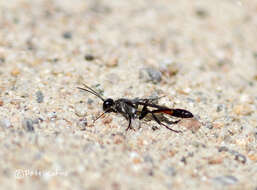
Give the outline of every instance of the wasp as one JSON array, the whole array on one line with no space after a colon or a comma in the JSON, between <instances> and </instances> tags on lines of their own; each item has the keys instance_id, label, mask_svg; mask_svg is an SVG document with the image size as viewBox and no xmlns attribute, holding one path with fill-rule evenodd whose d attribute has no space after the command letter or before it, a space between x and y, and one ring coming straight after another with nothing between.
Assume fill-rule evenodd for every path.
<instances>
[{"instance_id":1,"label":"wasp","mask_svg":"<svg viewBox=\"0 0 257 190\"><path fill-rule=\"evenodd\" d=\"M84 91L88 92L94 95L103 101L103 107L102 107L104 112L97 117L94 121L94 122L105 114L110 112L119 113L123 116L124 116L127 121L128 119L128 126L126 129L126 131L130 129L134 129L131 125L131 121L135 119L137 119L141 120L147 116L147 115L151 115L152 117L158 124L163 126L172 131L177 133L182 131L178 131L171 128L165 124L158 118L156 114L163 114L178 118L190 118L194 117L192 113L186 110L182 109L175 109L169 108L165 106L161 106L153 103L161 97L153 98L148 98L144 99L136 98L132 99L120 98L116 100L115 100L111 98L104 98L98 93L90 87L84 84L84 88L78 87L77 88ZM169 121L169 124L174 124L178 123L181 119L174 121Z\"/></svg>"}]
</instances>

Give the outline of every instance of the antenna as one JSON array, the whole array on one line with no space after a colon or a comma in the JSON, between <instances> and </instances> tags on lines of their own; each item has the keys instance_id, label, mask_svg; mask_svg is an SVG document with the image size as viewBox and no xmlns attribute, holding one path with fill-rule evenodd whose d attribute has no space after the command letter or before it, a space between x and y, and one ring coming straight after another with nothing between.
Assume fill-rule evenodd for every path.
<instances>
[{"instance_id":1,"label":"antenna","mask_svg":"<svg viewBox=\"0 0 257 190\"><path fill-rule=\"evenodd\" d=\"M86 91L96 96L102 100L104 103L105 100L101 95L91 88L85 84L82 84L86 87L85 88L77 87L78 89Z\"/></svg>"},{"instance_id":2,"label":"antenna","mask_svg":"<svg viewBox=\"0 0 257 190\"><path fill-rule=\"evenodd\" d=\"M106 113L111 110L109 109L107 110L98 116L93 122L94 123Z\"/></svg>"}]
</instances>

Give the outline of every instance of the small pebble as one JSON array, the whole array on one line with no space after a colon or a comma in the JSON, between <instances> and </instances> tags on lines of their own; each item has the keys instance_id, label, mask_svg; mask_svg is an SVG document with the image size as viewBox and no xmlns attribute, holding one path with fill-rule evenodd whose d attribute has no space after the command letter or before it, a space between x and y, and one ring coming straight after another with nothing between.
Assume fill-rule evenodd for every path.
<instances>
[{"instance_id":1,"label":"small pebble","mask_svg":"<svg viewBox=\"0 0 257 190\"><path fill-rule=\"evenodd\" d=\"M89 153L97 149L98 148L96 144L92 142L90 142L86 144L82 147L83 152L88 153Z\"/></svg>"},{"instance_id":2,"label":"small pebble","mask_svg":"<svg viewBox=\"0 0 257 190\"><path fill-rule=\"evenodd\" d=\"M247 159L245 156L239 153L235 155L235 160L236 160L244 164L246 163Z\"/></svg>"},{"instance_id":3,"label":"small pebble","mask_svg":"<svg viewBox=\"0 0 257 190\"><path fill-rule=\"evenodd\" d=\"M178 65L179 64L175 63L171 60L167 59L168 60L165 60L161 62L160 61L159 68L160 66L160 70L162 73L166 73L170 76L173 76L177 74L179 70Z\"/></svg>"},{"instance_id":4,"label":"small pebble","mask_svg":"<svg viewBox=\"0 0 257 190\"><path fill-rule=\"evenodd\" d=\"M152 126L152 130L154 131L160 129L156 126Z\"/></svg>"},{"instance_id":5,"label":"small pebble","mask_svg":"<svg viewBox=\"0 0 257 190\"><path fill-rule=\"evenodd\" d=\"M22 123L23 128L28 132L34 132L33 121L33 120L26 118L25 118Z\"/></svg>"},{"instance_id":6,"label":"small pebble","mask_svg":"<svg viewBox=\"0 0 257 190\"><path fill-rule=\"evenodd\" d=\"M247 160L246 156L245 156L242 154L234 150L231 150L224 146L220 147L218 149L219 152L227 152L234 156L235 156L235 160L240 162L244 164L245 164Z\"/></svg>"},{"instance_id":7,"label":"small pebble","mask_svg":"<svg viewBox=\"0 0 257 190\"><path fill-rule=\"evenodd\" d=\"M124 142L125 138L125 136L121 134L115 134L113 138L114 145L115 144L122 144Z\"/></svg>"},{"instance_id":8,"label":"small pebble","mask_svg":"<svg viewBox=\"0 0 257 190\"><path fill-rule=\"evenodd\" d=\"M242 116L250 115L252 112L252 110L248 104L244 105L246 104L240 104L242 105L237 105L233 108L233 112L237 115L244 115Z\"/></svg>"},{"instance_id":9,"label":"small pebble","mask_svg":"<svg viewBox=\"0 0 257 190\"><path fill-rule=\"evenodd\" d=\"M78 125L81 130L85 130L88 124L87 119L85 118L83 118L79 120Z\"/></svg>"},{"instance_id":10,"label":"small pebble","mask_svg":"<svg viewBox=\"0 0 257 190\"><path fill-rule=\"evenodd\" d=\"M106 125L107 124L111 123L113 119L112 118L111 116L109 116L105 117L102 121L102 123Z\"/></svg>"},{"instance_id":11,"label":"small pebble","mask_svg":"<svg viewBox=\"0 0 257 190\"><path fill-rule=\"evenodd\" d=\"M67 39L71 39L72 37L72 33L69 31L67 31L62 34L63 38Z\"/></svg>"},{"instance_id":12,"label":"small pebble","mask_svg":"<svg viewBox=\"0 0 257 190\"><path fill-rule=\"evenodd\" d=\"M91 54L86 54L84 57L85 60L88 61L92 61L96 58Z\"/></svg>"},{"instance_id":13,"label":"small pebble","mask_svg":"<svg viewBox=\"0 0 257 190\"><path fill-rule=\"evenodd\" d=\"M257 162L257 154L249 154L248 157L249 159L255 162Z\"/></svg>"},{"instance_id":14,"label":"small pebble","mask_svg":"<svg viewBox=\"0 0 257 190\"><path fill-rule=\"evenodd\" d=\"M225 106L224 104L219 104L216 109L216 112L220 112L224 110Z\"/></svg>"},{"instance_id":15,"label":"small pebble","mask_svg":"<svg viewBox=\"0 0 257 190\"><path fill-rule=\"evenodd\" d=\"M213 129L213 125L212 122L208 121L207 121L204 126L209 129Z\"/></svg>"},{"instance_id":16,"label":"small pebble","mask_svg":"<svg viewBox=\"0 0 257 190\"><path fill-rule=\"evenodd\" d=\"M107 61L106 66L109 67L117 67L119 62L118 58L114 57L116 58L113 58Z\"/></svg>"},{"instance_id":17,"label":"small pebble","mask_svg":"<svg viewBox=\"0 0 257 190\"><path fill-rule=\"evenodd\" d=\"M5 63L5 58L4 57L0 57L0 64Z\"/></svg>"},{"instance_id":18,"label":"small pebble","mask_svg":"<svg viewBox=\"0 0 257 190\"><path fill-rule=\"evenodd\" d=\"M255 132L254 135L255 140L257 141L257 132ZM257 129L257 126L256 127Z\"/></svg>"},{"instance_id":19,"label":"small pebble","mask_svg":"<svg viewBox=\"0 0 257 190\"><path fill-rule=\"evenodd\" d=\"M153 159L150 155L146 155L145 157L144 155L144 162L146 162L153 163Z\"/></svg>"},{"instance_id":20,"label":"small pebble","mask_svg":"<svg viewBox=\"0 0 257 190\"><path fill-rule=\"evenodd\" d=\"M39 118L35 118L37 119L33 119L33 124L39 124L40 120Z\"/></svg>"},{"instance_id":21,"label":"small pebble","mask_svg":"<svg viewBox=\"0 0 257 190\"><path fill-rule=\"evenodd\" d=\"M16 68L14 68L13 70L12 68L11 75L15 77L19 75L20 73L20 69Z\"/></svg>"},{"instance_id":22,"label":"small pebble","mask_svg":"<svg viewBox=\"0 0 257 190\"><path fill-rule=\"evenodd\" d=\"M168 166L170 167L167 167L166 171L165 169L165 174L169 176L175 176L176 174L176 170L172 167Z\"/></svg>"},{"instance_id":23,"label":"small pebble","mask_svg":"<svg viewBox=\"0 0 257 190\"><path fill-rule=\"evenodd\" d=\"M226 148L228 147L222 146L218 148L218 151L221 152L226 152L230 149Z\"/></svg>"},{"instance_id":24,"label":"small pebble","mask_svg":"<svg viewBox=\"0 0 257 190\"><path fill-rule=\"evenodd\" d=\"M0 126L4 128L8 128L12 126L11 122L7 119L4 119L0 120Z\"/></svg>"},{"instance_id":25,"label":"small pebble","mask_svg":"<svg viewBox=\"0 0 257 190\"><path fill-rule=\"evenodd\" d=\"M184 156L183 156L180 161L184 163L186 166L187 162L186 157Z\"/></svg>"},{"instance_id":26,"label":"small pebble","mask_svg":"<svg viewBox=\"0 0 257 190\"><path fill-rule=\"evenodd\" d=\"M85 108L84 104L76 104L75 107L75 114L80 117L82 117L86 116L87 112Z\"/></svg>"},{"instance_id":27,"label":"small pebble","mask_svg":"<svg viewBox=\"0 0 257 190\"><path fill-rule=\"evenodd\" d=\"M215 158L212 157L208 159L208 164L212 165L219 164L223 163L223 157L213 157Z\"/></svg>"},{"instance_id":28,"label":"small pebble","mask_svg":"<svg viewBox=\"0 0 257 190\"><path fill-rule=\"evenodd\" d=\"M153 68L150 67L146 68L145 68L141 70L140 69L139 78L145 81L146 82L153 82L155 84L159 83L159 81L160 83L162 79L162 75L161 72Z\"/></svg>"},{"instance_id":29,"label":"small pebble","mask_svg":"<svg viewBox=\"0 0 257 190\"><path fill-rule=\"evenodd\" d=\"M238 181L238 179L236 177L232 176L221 176L213 178L213 182L217 184L223 185L224 186L236 184Z\"/></svg>"},{"instance_id":30,"label":"small pebble","mask_svg":"<svg viewBox=\"0 0 257 190\"><path fill-rule=\"evenodd\" d=\"M235 160L236 160L244 164L246 163L247 159L244 155L238 152L233 150L229 150L229 154L230 153L235 156Z\"/></svg>"},{"instance_id":31,"label":"small pebble","mask_svg":"<svg viewBox=\"0 0 257 190\"><path fill-rule=\"evenodd\" d=\"M57 113L55 112L52 112L48 113L48 116L49 120L54 121L57 117Z\"/></svg>"},{"instance_id":32,"label":"small pebble","mask_svg":"<svg viewBox=\"0 0 257 190\"><path fill-rule=\"evenodd\" d=\"M205 10L201 8L198 8L195 13L196 13L196 15L200 18L204 18L208 17L208 12Z\"/></svg>"},{"instance_id":33,"label":"small pebble","mask_svg":"<svg viewBox=\"0 0 257 190\"><path fill-rule=\"evenodd\" d=\"M38 103L42 103L44 99L44 96L42 92L41 91L37 91L36 94L36 100Z\"/></svg>"},{"instance_id":34,"label":"small pebble","mask_svg":"<svg viewBox=\"0 0 257 190\"><path fill-rule=\"evenodd\" d=\"M4 104L2 100L0 100L0 106L4 106L2 105Z\"/></svg>"},{"instance_id":35,"label":"small pebble","mask_svg":"<svg viewBox=\"0 0 257 190\"><path fill-rule=\"evenodd\" d=\"M188 118L190 119L185 119L181 120L178 124L185 127L193 132L195 132L199 130L202 124L196 119L194 118Z\"/></svg>"},{"instance_id":36,"label":"small pebble","mask_svg":"<svg viewBox=\"0 0 257 190\"><path fill-rule=\"evenodd\" d=\"M87 104L91 105L94 101L93 99L89 98L88 97Z\"/></svg>"}]
</instances>

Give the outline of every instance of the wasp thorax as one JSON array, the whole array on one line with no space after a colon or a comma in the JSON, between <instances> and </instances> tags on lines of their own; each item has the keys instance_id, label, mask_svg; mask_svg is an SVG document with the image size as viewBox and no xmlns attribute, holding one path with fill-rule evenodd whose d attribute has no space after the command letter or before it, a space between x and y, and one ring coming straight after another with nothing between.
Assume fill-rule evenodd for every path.
<instances>
[{"instance_id":1,"label":"wasp thorax","mask_svg":"<svg viewBox=\"0 0 257 190\"><path fill-rule=\"evenodd\" d=\"M114 104L114 103L113 99L109 98L105 100L103 104L103 110L105 111L111 108Z\"/></svg>"}]
</instances>

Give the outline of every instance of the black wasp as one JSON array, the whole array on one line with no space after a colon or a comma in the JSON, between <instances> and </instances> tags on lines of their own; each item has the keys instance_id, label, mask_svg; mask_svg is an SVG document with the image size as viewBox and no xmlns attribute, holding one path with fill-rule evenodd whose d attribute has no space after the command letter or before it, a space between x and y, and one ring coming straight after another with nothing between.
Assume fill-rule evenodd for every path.
<instances>
[{"instance_id":1,"label":"black wasp","mask_svg":"<svg viewBox=\"0 0 257 190\"><path fill-rule=\"evenodd\" d=\"M133 129L131 125L131 123L132 119L136 119L137 117L140 121L141 120L146 117L149 113L155 121L160 125L164 126L168 129L174 132L180 132L169 127L162 122L162 121L155 115L159 113L162 114L166 114L174 117L181 118L190 118L194 117L192 113L186 110L182 109L173 109L163 106L157 105L153 102L160 98L138 99L140 98L131 99L119 98L121 99L114 100L110 98L105 99L98 93L94 90L88 86L84 84L84 88L78 87L78 89L89 92L90 93L96 96L102 100L103 102L103 109L104 111L95 121L105 114L110 112L119 113L123 115L128 121L129 122L128 126L126 130ZM169 124L175 124L179 122L181 120L178 120L174 121L169 121ZM142 109L140 111L139 108L141 105ZM151 110L147 109L151 107Z\"/></svg>"}]
</instances>

